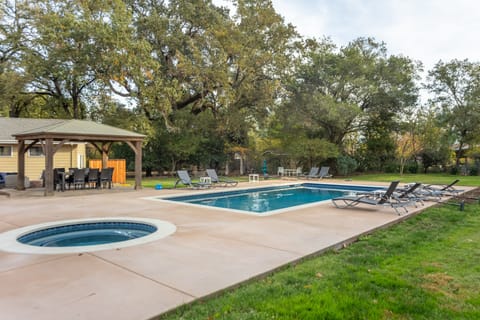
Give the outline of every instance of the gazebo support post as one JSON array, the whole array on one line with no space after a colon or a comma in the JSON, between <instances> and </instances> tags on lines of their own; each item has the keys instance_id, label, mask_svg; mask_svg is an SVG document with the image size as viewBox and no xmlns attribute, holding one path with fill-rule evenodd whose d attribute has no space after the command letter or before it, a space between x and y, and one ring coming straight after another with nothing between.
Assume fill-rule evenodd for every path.
<instances>
[{"instance_id":1,"label":"gazebo support post","mask_svg":"<svg viewBox=\"0 0 480 320\"><path fill-rule=\"evenodd\" d=\"M135 184L134 189L137 190L142 189L141 181L142 179L142 142L140 141L136 141L135 144Z\"/></svg>"},{"instance_id":2,"label":"gazebo support post","mask_svg":"<svg viewBox=\"0 0 480 320\"><path fill-rule=\"evenodd\" d=\"M52 196L54 193L54 187L53 164L53 160L54 152L53 143L53 139L49 138L48 137L45 141L45 176L44 174L45 180L45 196Z\"/></svg>"},{"instance_id":3,"label":"gazebo support post","mask_svg":"<svg viewBox=\"0 0 480 320\"><path fill-rule=\"evenodd\" d=\"M18 162L17 183L17 190L25 190L25 151L26 153L25 144L25 140L20 140L18 146Z\"/></svg>"},{"instance_id":4,"label":"gazebo support post","mask_svg":"<svg viewBox=\"0 0 480 320\"><path fill-rule=\"evenodd\" d=\"M102 146L102 169L108 167L108 155L110 148L111 143L103 143Z\"/></svg>"},{"instance_id":5,"label":"gazebo support post","mask_svg":"<svg viewBox=\"0 0 480 320\"><path fill-rule=\"evenodd\" d=\"M126 141L126 142L134 152L135 154L135 182L134 189L137 190L142 189L141 181L142 179L142 141Z\"/></svg>"}]
</instances>

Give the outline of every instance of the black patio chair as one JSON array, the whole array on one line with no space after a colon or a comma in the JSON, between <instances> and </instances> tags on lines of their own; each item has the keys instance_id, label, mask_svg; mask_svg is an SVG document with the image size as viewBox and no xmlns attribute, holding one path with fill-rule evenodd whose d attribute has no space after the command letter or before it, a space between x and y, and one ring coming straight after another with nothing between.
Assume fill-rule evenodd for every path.
<instances>
[{"instance_id":1,"label":"black patio chair","mask_svg":"<svg viewBox=\"0 0 480 320\"><path fill-rule=\"evenodd\" d=\"M113 184L112 178L113 176L113 172L114 168L110 167L106 168L103 168L100 173L99 183L98 187L101 187L106 188L107 185L109 189L111 189Z\"/></svg>"},{"instance_id":2,"label":"black patio chair","mask_svg":"<svg viewBox=\"0 0 480 320\"><path fill-rule=\"evenodd\" d=\"M97 188L98 186L99 173L99 169L94 168L90 168L86 178L86 184L87 184L89 188L91 188L93 183L94 188Z\"/></svg>"},{"instance_id":3,"label":"black patio chair","mask_svg":"<svg viewBox=\"0 0 480 320\"><path fill-rule=\"evenodd\" d=\"M85 187L85 170L83 169L75 169L73 173L73 179L72 183L75 190L78 186L80 189L84 189Z\"/></svg>"},{"instance_id":4,"label":"black patio chair","mask_svg":"<svg viewBox=\"0 0 480 320\"><path fill-rule=\"evenodd\" d=\"M54 191L56 191L58 186L58 190L63 192L64 191L65 191L66 184L65 177L65 168L54 168L53 172L54 184ZM43 179L43 186L45 186L44 172L42 173Z\"/></svg>"}]
</instances>

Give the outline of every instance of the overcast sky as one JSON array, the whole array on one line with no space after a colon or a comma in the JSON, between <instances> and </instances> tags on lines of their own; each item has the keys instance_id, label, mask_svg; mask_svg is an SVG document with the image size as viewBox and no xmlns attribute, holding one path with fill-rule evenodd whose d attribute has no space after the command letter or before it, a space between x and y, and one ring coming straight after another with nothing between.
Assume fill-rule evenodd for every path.
<instances>
[{"instance_id":1,"label":"overcast sky","mask_svg":"<svg viewBox=\"0 0 480 320\"><path fill-rule=\"evenodd\" d=\"M385 41L389 54L400 54L423 62L426 70L431 69L440 59L447 61L467 58L471 61L480 62L480 0L271 0L277 12L285 18L286 22L293 24L303 36L320 38L328 35L337 46L342 46L359 37L373 37L378 41Z\"/></svg>"}]
</instances>

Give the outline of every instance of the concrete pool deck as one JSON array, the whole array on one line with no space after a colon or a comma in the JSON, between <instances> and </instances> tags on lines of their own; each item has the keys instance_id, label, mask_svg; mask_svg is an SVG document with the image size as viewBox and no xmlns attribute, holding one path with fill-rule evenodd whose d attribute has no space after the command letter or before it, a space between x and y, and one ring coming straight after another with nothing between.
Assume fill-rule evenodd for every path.
<instances>
[{"instance_id":1,"label":"concrete pool deck","mask_svg":"<svg viewBox=\"0 0 480 320\"><path fill-rule=\"evenodd\" d=\"M0 197L0 233L20 227L52 221L89 218L125 216L159 219L173 223L178 228L175 233L163 239L133 247L79 254L44 255L22 254L0 251L0 319L130 319L134 320L151 318L186 303L218 292L303 258L352 241L361 235L399 221L435 203L427 202L424 207L410 208L408 214L399 217L392 208L359 205L356 209L336 209L330 201L310 207L269 216L261 217L203 207L194 208L178 203L151 201L144 197L205 192L188 190L161 190L145 189L140 191L132 191L99 193L69 191L50 197L15 192L11 198ZM285 181L262 181L256 184L242 183L235 188L285 184ZM372 184L328 179L327 183ZM215 188L229 190L234 188Z\"/></svg>"}]
</instances>

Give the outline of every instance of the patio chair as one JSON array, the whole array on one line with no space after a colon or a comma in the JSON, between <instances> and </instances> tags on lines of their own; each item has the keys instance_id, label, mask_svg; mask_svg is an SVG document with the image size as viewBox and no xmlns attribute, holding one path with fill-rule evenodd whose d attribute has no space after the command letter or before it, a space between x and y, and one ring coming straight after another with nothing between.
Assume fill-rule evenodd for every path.
<instances>
[{"instance_id":1,"label":"patio chair","mask_svg":"<svg viewBox=\"0 0 480 320\"><path fill-rule=\"evenodd\" d=\"M207 188L211 188L211 184L207 183L197 182L192 182L191 178L186 170L178 170L177 173L178 179L175 183L174 188L176 188L179 183L180 183L193 189Z\"/></svg>"},{"instance_id":2,"label":"patio chair","mask_svg":"<svg viewBox=\"0 0 480 320\"><path fill-rule=\"evenodd\" d=\"M53 172L54 184L54 190L57 190L57 186L59 191L65 191L67 181L65 179L65 169L63 168L54 168ZM43 179L42 185L45 186L45 173L43 170L42 175L42 181Z\"/></svg>"},{"instance_id":3,"label":"patio chair","mask_svg":"<svg viewBox=\"0 0 480 320\"><path fill-rule=\"evenodd\" d=\"M99 169L97 168L91 168L93 169L89 169L89 171L87 175L86 182L86 183L90 189L91 188L93 183L93 185L96 189L98 186L99 173Z\"/></svg>"},{"instance_id":4,"label":"patio chair","mask_svg":"<svg viewBox=\"0 0 480 320\"><path fill-rule=\"evenodd\" d=\"M331 178L332 176L333 175L329 174L329 168L331 167L326 166L322 166L319 171L318 176L319 179L326 178Z\"/></svg>"},{"instance_id":5,"label":"patio chair","mask_svg":"<svg viewBox=\"0 0 480 320\"><path fill-rule=\"evenodd\" d=\"M302 167L297 167L296 170L295 175L297 176L301 176L302 174Z\"/></svg>"},{"instance_id":6,"label":"patio chair","mask_svg":"<svg viewBox=\"0 0 480 320\"><path fill-rule=\"evenodd\" d=\"M80 189L84 189L85 187L85 177L86 177L84 169L75 169L73 173L73 178L72 182L74 189L77 189L78 186Z\"/></svg>"},{"instance_id":7,"label":"patio chair","mask_svg":"<svg viewBox=\"0 0 480 320\"><path fill-rule=\"evenodd\" d=\"M302 175L302 177L303 177L307 179L316 178L318 176L319 168L317 167L312 167L309 173L307 174Z\"/></svg>"},{"instance_id":8,"label":"patio chair","mask_svg":"<svg viewBox=\"0 0 480 320\"><path fill-rule=\"evenodd\" d=\"M219 178L217 174L215 169L207 169L206 172L207 174L211 179L213 185L217 185L216 184L224 186L236 186L238 183L238 181L233 180L225 178Z\"/></svg>"},{"instance_id":9,"label":"patio chair","mask_svg":"<svg viewBox=\"0 0 480 320\"><path fill-rule=\"evenodd\" d=\"M406 206L413 205L412 201L408 199L401 199L394 195L394 193L397 188L399 181L393 181L387 189L386 191L379 194L377 193L370 193L362 194L354 196L343 196L332 199L333 204L338 208L350 208L356 206L360 204L364 204L376 206L388 206L394 209L399 216L402 213L397 209L402 208L407 212Z\"/></svg>"},{"instance_id":10,"label":"patio chair","mask_svg":"<svg viewBox=\"0 0 480 320\"><path fill-rule=\"evenodd\" d=\"M109 189L111 189L113 184L113 174L114 168L110 167L106 167L108 168L103 168L100 173L99 182L97 187L99 188L101 187L105 188L108 186Z\"/></svg>"},{"instance_id":11,"label":"patio chair","mask_svg":"<svg viewBox=\"0 0 480 320\"><path fill-rule=\"evenodd\" d=\"M284 167L278 167L277 170L277 175L280 176L284 176L285 174L285 172Z\"/></svg>"}]
</instances>

